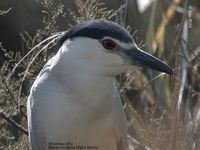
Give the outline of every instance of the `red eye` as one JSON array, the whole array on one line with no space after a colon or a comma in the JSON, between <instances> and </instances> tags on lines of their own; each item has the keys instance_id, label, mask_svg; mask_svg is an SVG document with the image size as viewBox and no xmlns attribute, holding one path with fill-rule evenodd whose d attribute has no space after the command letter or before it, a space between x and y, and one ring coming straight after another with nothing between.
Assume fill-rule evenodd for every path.
<instances>
[{"instance_id":1,"label":"red eye","mask_svg":"<svg viewBox=\"0 0 200 150\"><path fill-rule=\"evenodd\" d=\"M116 45L113 41L109 39L104 39L106 40L103 40L102 44L105 49L110 50L111 50L116 47Z\"/></svg>"}]
</instances>

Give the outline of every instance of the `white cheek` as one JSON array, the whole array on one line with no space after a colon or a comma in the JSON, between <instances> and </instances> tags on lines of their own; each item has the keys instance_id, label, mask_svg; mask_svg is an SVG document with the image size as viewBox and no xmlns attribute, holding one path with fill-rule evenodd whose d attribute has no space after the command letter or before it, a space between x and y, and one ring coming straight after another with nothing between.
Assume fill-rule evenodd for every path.
<instances>
[{"instance_id":1,"label":"white cheek","mask_svg":"<svg viewBox=\"0 0 200 150\"><path fill-rule=\"evenodd\" d=\"M124 64L124 60L121 58L122 57L116 54L111 53L107 53L105 59L106 57L106 61L107 60L109 65L112 66L116 66L123 65Z\"/></svg>"},{"instance_id":2,"label":"white cheek","mask_svg":"<svg viewBox=\"0 0 200 150\"><path fill-rule=\"evenodd\" d=\"M126 69L126 63L125 65L124 61L119 55L111 53L103 52L104 54L104 59L105 60L101 61L101 66L103 66L103 69L110 75L115 75L121 72L124 72Z\"/></svg>"},{"instance_id":3,"label":"white cheek","mask_svg":"<svg viewBox=\"0 0 200 150\"><path fill-rule=\"evenodd\" d=\"M81 39L76 39L76 41L71 43L71 52L68 52L69 56L70 54L70 59L77 60L74 62L76 66L81 66L78 68L81 68L85 70L88 70L88 72L96 72L104 74L115 75L120 72L124 71L125 65L126 67L124 60L118 55L114 53L110 52L106 52L103 48L101 44L97 40L93 40L86 38L79 38Z\"/></svg>"}]
</instances>

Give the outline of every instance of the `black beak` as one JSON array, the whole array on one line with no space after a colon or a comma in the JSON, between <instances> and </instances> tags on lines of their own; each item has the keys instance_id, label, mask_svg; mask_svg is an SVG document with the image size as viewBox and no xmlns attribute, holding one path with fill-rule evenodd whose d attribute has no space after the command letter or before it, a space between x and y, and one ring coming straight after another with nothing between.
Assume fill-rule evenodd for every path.
<instances>
[{"instance_id":1,"label":"black beak","mask_svg":"<svg viewBox=\"0 0 200 150\"><path fill-rule=\"evenodd\" d=\"M163 72L170 74L174 73L173 72L172 68L168 65L163 62L157 58L151 55L137 47L134 47L136 48L126 50L122 50L125 55L126 60L128 58L129 63L134 64L134 63L138 63L142 65L144 65L151 68L152 69L153 69Z\"/></svg>"}]
</instances>

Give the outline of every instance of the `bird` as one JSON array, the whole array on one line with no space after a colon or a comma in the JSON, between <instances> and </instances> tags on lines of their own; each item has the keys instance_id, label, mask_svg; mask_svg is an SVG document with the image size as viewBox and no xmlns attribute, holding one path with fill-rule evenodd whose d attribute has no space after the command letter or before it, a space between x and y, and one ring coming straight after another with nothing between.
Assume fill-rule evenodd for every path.
<instances>
[{"instance_id":1,"label":"bird","mask_svg":"<svg viewBox=\"0 0 200 150\"><path fill-rule=\"evenodd\" d=\"M169 74L173 74L173 69L168 65L159 59L139 48L130 34L125 28L114 22L102 19L96 19L87 21L73 26L63 34L57 43L57 52L44 66L38 75L33 84L30 91L27 102L27 111L29 138L32 150L49 150L53 149L60 150L74 150L72 149L84 150L88 149L93 150L127 150L128 146L127 137L128 133L127 128L127 121L120 96L114 81L114 77L119 73L133 69L134 65L143 65L155 70Z\"/></svg>"}]
</instances>

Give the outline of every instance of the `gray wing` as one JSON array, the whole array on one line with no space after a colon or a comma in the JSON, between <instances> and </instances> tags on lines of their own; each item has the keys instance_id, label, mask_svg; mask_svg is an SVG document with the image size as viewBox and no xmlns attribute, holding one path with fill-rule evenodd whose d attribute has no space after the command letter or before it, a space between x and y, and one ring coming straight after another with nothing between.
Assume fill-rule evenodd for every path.
<instances>
[{"instance_id":1,"label":"gray wing","mask_svg":"<svg viewBox=\"0 0 200 150\"><path fill-rule=\"evenodd\" d=\"M118 121L118 126L119 132L117 144L117 150L125 150L127 147L127 122L125 112L124 112L122 103L121 98L119 94L118 90L115 84L114 85L114 95L116 102L115 101L115 106L118 116L119 120Z\"/></svg>"},{"instance_id":2,"label":"gray wing","mask_svg":"<svg viewBox=\"0 0 200 150\"><path fill-rule=\"evenodd\" d=\"M36 80L41 77L44 73L49 71L50 70L49 67L50 69L54 61L55 57L54 55L53 57L48 60L48 61L44 66L38 75L36 79ZM36 82L35 80L34 84Z\"/></svg>"},{"instance_id":3,"label":"gray wing","mask_svg":"<svg viewBox=\"0 0 200 150\"><path fill-rule=\"evenodd\" d=\"M41 97L40 96L39 91L40 93L40 89L38 86L38 82L41 82L43 76L45 76L45 74L48 74L53 63L53 61L54 57L52 57L45 65L38 75L31 88L31 91L27 101L27 113L28 121L29 139L31 144L32 150L43 150L47 149L47 145L44 130L44 125L43 121L44 119L43 114L39 111L42 109L41 102L39 103Z\"/></svg>"},{"instance_id":4,"label":"gray wing","mask_svg":"<svg viewBox=\"0 0 200 150\"><path fill-rule=\"evenodd\" d=\"M34 103L35 99L31 96L33 95L29 95L28 101L27 104L27 110L28 122L29 138L31 144L32 150L45 150L45 145L46 141L44 131L43 122L41 122L43 119L43 117L41 113L40 115L38 111L37 113L37 108Z\"/></svg>"}]
</instances>

